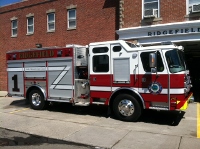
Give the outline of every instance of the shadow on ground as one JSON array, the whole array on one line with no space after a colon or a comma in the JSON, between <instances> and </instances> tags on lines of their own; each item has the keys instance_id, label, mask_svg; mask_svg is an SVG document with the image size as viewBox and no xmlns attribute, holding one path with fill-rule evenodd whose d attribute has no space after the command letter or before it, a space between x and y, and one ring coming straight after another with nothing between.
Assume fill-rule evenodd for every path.
<instances>
[{"instance_id":1,"label":"shadow on ground","mask_svg":"<svg viewBox=\"0 0 200 149\"><path fill-rule=\"evenodd\" d=\"M179 124L185 113L184 111L164 111L148 110L144 110L142 115L140 119L137 121L147 123L152 123L161 125L165 125L176 126ZM70 104L57 104L59 105L54 105L49 107L48 109L49 111L60 112L82 115L89 115L103 117L110 117L114 119L115 119L114 115L108 111L108 107L104 106L92 105L88 107L71 106Z\"/></svg>"},{"instance_id":2,"label":"shadow on ground","mask_svg":"<svg viewBox=\"0 0 200 149\"><path fill-rule=\"evenodd\" d=\"M65 148L76 149L91 149L95 147L85 145L83 144L68 142L63 140L59 140L45 137L43 137L35 135L27 134L10 130L5 129L1 128L0 129L0 134L1 132L0 141L0 149L2 145L3 146L30 146L28 145L34 146L32 145L40 146L39 148L44 144L61 144L65 145ZM48 147L44 145L42 148L46 148ZM59 147L58 145L57 147Z\"/></svg>"},{"instance_id":3,"label":"shadow on ground","mask_svg":"<svg viewBox=\"0 0 200 149\"><path fill-rule=\"evenodd\" d=\"M185 112L183 111L164 111L148 110L144 110L143 114L139 120L141 122L157 124L162 125L177 126L184 117Z\"/></svg>"},{"instance_id":4,"label":"shadow on ground","mask_svg":"<svg viewBox=\"0 0 200 149\"><path fill-rule=\"evenodd\" d=\"M115 118L111 112L109 111L107 106L97 105L85 106L87 107L79 106L72 106L72 104L66 103L55 103L48 105L46 109L44 110L55 112L63 113L67 113L81 115L88 115L102 117L108 118L109 117L115 119ZM157 124L162 125L177 126L180 122L183 117L184 119L184 116L185 112L181 111L162 111L148 110L144 110L142 115L138 121L140 122ZM14 107L12 106L23 107L29 107L29 106L25 99L14 101L9 105L4 108Z\"/></svg>"},{"instance_id":5,"label":"shadow on ground","mask_svg":"<svg viewBox=\"0 0 200 149\"><path fill-rule=\"evenodd\" d=\"M15 107L21 107L26 108L30 107L29 104L26 99L18 99L13 101L8 105L3 108L6 109L7 109Z\"/></svg>"}]
</instances>

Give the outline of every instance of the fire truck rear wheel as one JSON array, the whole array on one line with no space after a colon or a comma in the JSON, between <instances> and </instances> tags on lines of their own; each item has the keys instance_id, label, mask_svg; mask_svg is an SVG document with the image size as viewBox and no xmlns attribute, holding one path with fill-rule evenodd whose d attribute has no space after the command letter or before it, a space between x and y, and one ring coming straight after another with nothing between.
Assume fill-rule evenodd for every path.
<instances>
[{"instance_id":1,"label":"fire truck rear wheel","mask_svg":"<svg viewBox=\"0 0 200 149\"><path fill-rule=\"evenodd\" d=\"M29 94L29 101L32 109L39 110L40 110L44 109L45 105L44 95L43 95L41 91L37 90L32 90Z\"/></svg>"},{"instance_id":2,"label":"fire truck rear wheel","mask_svg":"<svg viewBox=\"0 0 200 149\"><path fill-rule=\"evenodd\" d=\"M113 106L113 111L116 117L121 120L124 121L137 121L140 116L141 116L142 110L140 105L136 99L132 96L127 94L121 94L117 96L114 101Z\"/></svg>"}]
</instances>

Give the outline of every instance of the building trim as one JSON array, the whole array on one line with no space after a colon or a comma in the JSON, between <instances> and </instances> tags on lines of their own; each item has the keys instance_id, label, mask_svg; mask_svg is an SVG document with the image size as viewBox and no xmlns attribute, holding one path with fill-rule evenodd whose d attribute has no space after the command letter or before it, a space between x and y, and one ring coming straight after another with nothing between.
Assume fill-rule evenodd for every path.
<instances>
[{"instance_id":1,"label":"building trim","mask_svg":"<svg viewBox=\"0 0 200 149\"><path fill-rule=\"evenodd\" d=\"M34 17L34 13L30 13L26 15L27 18L32 17Z\"/></svg>"},{"instance_id":2,"label":"building trim","mask_svg":"<svg viewBox=\"0 0 200 149\"><path fill-rule=\"evenodd\" d=\"M11 21L15 20L19 19L18 18L14 16L15 17L10 18Z\"/></svg>"},{"instance_id":3,"label":"building trim","mask_svg":"<svg viewBox=\"0 0 200 149\"><path fill-rule=\"evenodd\" d=\"M191 40L198 41L200 40L199 38L200 36L200 20L195 20L197 21L192 21L180 22L172 23L162 24L147 26L137 27L129 28L125 28L117 30L116 32L119 36L119 39L125 40L134 39L139 40L137 41L141 44L147 44L152 43L150 44L159 43L165 41L175 41L173 42L180 41L185 41L189 39Z\"/></svg>"},{"instance_id":4,"label":"building trim","mask_svg":"<svg viewBox=\"0 0 200 149\"><path fill-rule=\"evenodd\" d=\"M55 9L50 9L46 11L47 15L49 13L55 13Z\"/></svg>"},{"instance_id":5,"label":"building trim","mask_svg":"<svg viewBox=\"0 0 200 149\"><path fill-rule=\"evenodd\" d=\"M77 5L74 5L72 4L66 7L67 10L72 9L76 9L77 7Z\"/></svg>"}]
</instances>

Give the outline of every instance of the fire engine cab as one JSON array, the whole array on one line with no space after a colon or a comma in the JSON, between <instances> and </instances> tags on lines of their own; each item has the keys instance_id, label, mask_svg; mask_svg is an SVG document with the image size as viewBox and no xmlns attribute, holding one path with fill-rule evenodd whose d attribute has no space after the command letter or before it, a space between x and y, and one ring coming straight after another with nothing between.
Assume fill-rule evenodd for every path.
<instances>
[{"instance_id":1,"label":"fire engine cab","mask_svg":"<svg viewBox=\"0 0 200 149\"><path fill-rule=\"evenodd\" d=\"M136 121L141 115L143 109L168 110L183 110L187 108L189 99L191 95L190 88L191 87L189 73L186 69L183 53L183 49L179 46L171 45L162 45L143 47L121 40L111 41L91 43L87 46L73 45L68 45L65 47L59 47L39 48L24 50L14 50L6 53L7 60L8 88L8 92L10 96L19 96L28 99L32 108L38 110L42 109L50 102L66 102L81 106L87 106L92 104L107 105L118 119L126 121Z\"/></svg>"}]
</instances>

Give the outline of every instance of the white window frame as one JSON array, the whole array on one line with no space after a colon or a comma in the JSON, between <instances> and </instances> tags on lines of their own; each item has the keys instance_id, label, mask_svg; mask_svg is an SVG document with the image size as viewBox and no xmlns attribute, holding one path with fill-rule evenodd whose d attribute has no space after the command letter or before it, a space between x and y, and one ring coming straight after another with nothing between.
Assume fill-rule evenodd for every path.
<instances>
[{"instance_id":1,"label":"white window frame","mask_svg":"<svg viewBox=\"0 0 200 149\"><path fill-rule=\"evenodd\" d=\"M190 9L188 8L192 6L192 4L189 4L190 0L186 0L186 13L189 14L190 14ZM195 4L199 4L200 2L196 2L198 3L192 3Z\"/></svg>"},{"instance_id":2,"label":"white window frame","mask_svg":"<svg viewBox=\"0 0 200 149\"><path fill-rule=\"evenodd\" d=\"M50 32L55 31L55 12L50 12L52 13L47 13L47 31ZM49 15L52 14L54 15L54 20L53 21L49 21ZM49 25L51 24L52 25L53 23L54 27L53 29L49 29Z\"/></svg>"},{"instance_id":3,"label":"white window frame","mask_svg":"<svg viewBox=\"0 0 200 149\"><path fill-rule=\"evenodd\" d=\"M70 29L76 29L77 23L76 11L75 7L74 9L68 9L67 12L67 23L68 21L67 28ZM75 17L74 18L70 18L69 15L70 10L71 11L75 11ZM75 21L75 26L70 27L69 24L70 21Z\"/></svg>"},{"instance_id":4,"label":"white window frame","mask_svg":"<svg viewBox=\"0 0 200 149\"><path fill-rule=\"evenodd\" d=\"M12 20L11 21L11 36L13 37L17 37L18 33L18 20L16 19ZM16 27L13 27L13 23L16 21L17 25L16 23ZM16 30L16 34L13 34L13 30Z\"/></svg>"},{"instance_id":5,"label":"white window frame","mask_svg":"<svg viewBox=\"0 0 200 149\"><path fill-rule=\"evenodd\" d=\"M144 8L145 0L142 0L142 19L146 18L144 17L144 13L145 9ZM158 17L156 18L160 18L160 0L157 0L158 4Z\"/></svg>"},{"instance_id":6,"label":"white window frame","mask_svg":"<svg viewBox=\"0 0 200 149\"><path fill-rule=\"evenodd\" d=\"M186 14L189 14L189 0L186 0Z\"/></svg>"},{"instance_id":7,"label":"white window frame","mask_svg":"<svg viewBox=\"0 0 200 149\"><path fill-rule=\"evenodd\" d=\"M32 17L27 17L27 34L33 34L34 32L34 16L30 16ZM33 19L33 24L29 25L29 19L33 18L31 19ZM29 27L32 27L33 29L33 31L29 31Z\"/></svg>"}]
</instances>

